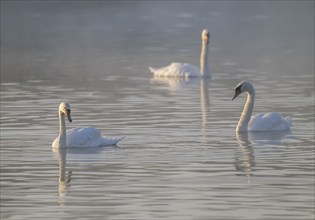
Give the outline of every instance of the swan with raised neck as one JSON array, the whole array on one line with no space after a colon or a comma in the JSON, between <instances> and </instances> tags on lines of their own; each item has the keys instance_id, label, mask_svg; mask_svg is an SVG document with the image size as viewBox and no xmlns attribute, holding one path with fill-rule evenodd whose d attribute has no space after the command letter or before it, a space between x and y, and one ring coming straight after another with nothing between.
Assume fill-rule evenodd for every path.
<instances>
[{"instance_id":1,"label":"swan with raised neck","mask_svg":"<svg viewBox=\"0 0 315 220\"><path fill-rule=\"evenodd\" d=\"M254 87L252 83L248 81L241 81L235 88L235 93L232 99L233 100L242 93L245 92L247 93L247 100L240 118L236 128L236 132L253 131L280 131L289 130L292 125L291 118L288 116L284 118L278 112L262 113L257 114L253 116L252 115L255 99L255 91Z\"/></svg>"},{"instance_id":2,"label":"swan with raised neck","mask_svg":"<svg viewBox=\"0 0 315 220\"><path fill-rule=\"evenodd\" d=\"M231 99L233 100L239 95L243 92L247 92L247 100L237 126L236 131L247 131L248 125L252 115L253 107L254 109L255 94L255 90L252 84L253 83L251 83L247 81L242 81L236 86L235 90L235 94L233 98Z\"/></svg>"},{"instance_id":3,"label":"swan with raised neck","mask_svg":"<svg viewBox=\"0 0 315 220\"><path fill-rule=\"evenodd\" d=\"M210 71L208 62L209 52L210 32L206 29L204 29L201 36L202 38L202 48L200 58L200 73L202 77L209 76L210 76Z\"/></svg>"},{"instance_id":4,"label":"swan with raised neck","mask_svg":"<svg viewBox=\"0 0 315 220\"><path fill-rule=\"evenodd\" d=\"M201 34L202 43L200 59L200 67L191 64L185 63L181 63L175 62L170 64L170 65L159 68L155 68L149 67L149 70L153 73L155 77L182 77L186 78L195 77L210 77L210 70L208 61L209 59L209 51L210 35L208 30L204 29Z\"/></svg>"},{"instance_id":5,"label":"swan with raised neck","mask_svg":"<svg viewBox=\"0 0 315 220\"><path fill-rule=\"evenodd\" d=\"M60 127L59 131L59 135L54 141L52 145L54 148L77 147L98 147L115 145L125 137L115 138L107 138L102 135L100 130L92 127L84 127L74 128L67 131L66 128L66 124L65 117L67 117L68 121L73 122L70 115L71 111L70 106L67 102L62 102L59 107L59 123Z\"/></svg>"},{"instance_id":6,"label":"swan with raised neck","mask_svg":"<svg viewBox=\"0 0 315 220\"><path fill-rule=\"evenodd\" d=\"M65 102L62 102L59 106L59 135L55 140L53 143L53 147L59 148L63 148L67 146L67 140L66 127L65 116L69 122L72 122L71 113L71 109L69 104Z\"/></svg>"}]
</instances>

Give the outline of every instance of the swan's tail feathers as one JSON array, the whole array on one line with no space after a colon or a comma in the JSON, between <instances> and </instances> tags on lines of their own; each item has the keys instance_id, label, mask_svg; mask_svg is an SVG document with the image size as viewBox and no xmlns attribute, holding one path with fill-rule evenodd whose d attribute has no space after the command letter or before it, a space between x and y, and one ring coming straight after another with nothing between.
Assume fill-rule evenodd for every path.
<instances>
[{"instance_id":1,"label":"swan's tail feathers","mask_svg":"<svg viewBox=\"0 0 315 220\"><path fill-rule=\"evenodd\" d=\"M290 116L286 116L284 119L286 122L289 128L292 126L292 120Z\"/></svg>"},{"instance_id":2,"label":"swan's tail feathers","mask_svg":"<svg viewBox=\"0 0 315 220\"><path fill-rule=\"evenodd\" d=\"M125 138L125 136L123 136L119 138L115 138L116 142L115 144L117 144L117 143Z\"/></svg>"},{"instance_id":3,"label":"swan's tail feathers","mask_svg":"<svg viewBox=\"0 0 315 220\"><path fill-rule=\"evenodd\" d=\"M105 144L108 145L115 145L126 137L123 137L125 136L118 138L109 138L107 143Z\"/></svg>"},{"instance_id":4,"label":"swan's tail feathers","mask_svg":"<svg viewBox=\"0 0 315 220\"><path fill-rule=\"evenodd\" d=\"M155 73L156 71L157 70L151 67L148 67L150 71L150 72Z\"/></svg>"}]
</instances>

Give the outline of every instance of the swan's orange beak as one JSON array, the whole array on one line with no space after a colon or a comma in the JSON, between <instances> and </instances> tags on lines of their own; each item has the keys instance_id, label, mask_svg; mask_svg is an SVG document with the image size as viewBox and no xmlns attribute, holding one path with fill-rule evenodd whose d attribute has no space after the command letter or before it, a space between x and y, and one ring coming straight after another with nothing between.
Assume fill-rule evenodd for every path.
<instances>
[{"instance_id":1,"label":"swan's orange beak","mask_svg":"<svg viewBox=\"0 0 315 220\"><path fill-rule=\"evenodd\" d=\"M72 119L70 115L70 110L67 110L66 113L67 118L69 122L72 122Z\"/></svg>"},{"instance_id":2,"label":"swan's orange beak","mask_svg":"<svg viewBox=\"0 0 315 220\"><path fill-rule=\"evenodd\" d=\"M203 37L204 42L207 44L209 44L209 36L205 36L207 37Z\"/></svg>"}]
</instances>

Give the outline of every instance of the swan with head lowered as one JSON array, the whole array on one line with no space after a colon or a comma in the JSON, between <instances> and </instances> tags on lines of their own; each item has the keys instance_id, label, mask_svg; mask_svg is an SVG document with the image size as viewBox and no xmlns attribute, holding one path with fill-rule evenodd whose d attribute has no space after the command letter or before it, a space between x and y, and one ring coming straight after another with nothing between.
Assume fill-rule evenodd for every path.
<instances>
[{"instance_id":1,"label":"swan with head lowered","mask_svg":"<svg viewBox=\"0 0 315 220\"><path fill-rule=\"evenodd\" d=\"M164 67L159 68L155 68L149 67L149 69L153 74L154 72L154 77L181 77L185 78L196 77L210 77L210 71L208 61L209 51L209 47L210 35L207 29L204 29L201 36L202 40L202 47L200 59L200 68L197 66L191 64L185 63L180 63L176 62Z\"/></svg>"},{"instance_id":2,"label":"swan with head lowered","mask_svg":"<svg viewBox=\"0 0 315 220\"><path fill-rule=\"evenodd\" d=\"M75 147L97 147L114 145L124 138L123 137L119 138L107 138L103 137L100 130L92 127L75 128L70 130L66 131L66 124L65 117L70 122L72 122L70 105L66 102L62 102L59 106L59 119L60 127L59 136L53 141L52 147L56 148Z\"/></svg>"},{"instance_id":3,"label":"swan with head lowered","mask_svg":"<svg viewBox=\"0 0 315 220\"><path fill-rule=\"evenodd\" d=\"M276 112L265 113L260 113L253 116L252 115L254 105L255 97L255 91L254 87L252 83L248 81L242 81L236 86L235 90L235 94L232 100L233 100L239 95L244 92L247 92L247 100L240 118L236 130L238 132L244 132L248 131L252 132L259 131L281 131L290 130L292 123L290 116L282 117L280 113Z\"/></svg>"}]
</instances>

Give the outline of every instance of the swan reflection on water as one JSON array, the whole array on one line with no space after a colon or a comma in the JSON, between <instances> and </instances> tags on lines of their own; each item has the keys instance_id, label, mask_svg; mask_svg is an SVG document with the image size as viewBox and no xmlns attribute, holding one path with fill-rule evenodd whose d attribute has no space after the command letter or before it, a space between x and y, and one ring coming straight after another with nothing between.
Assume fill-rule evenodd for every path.
<instances>
[{"instance_id":1,"label":"swan reflection on water","mask_svg":"<svg viewBox=\"0 0 315 220\"><path fill-rule=\"evenodd\" d=\"M205 78L200 80L200 100L202 116L202 126L203 128L206 127L208 120L208 115L210 107L210 98L209 94L210 80L209 78Z\"/></svg>"},{"instance_id":2,"label":"swan reflection on water","mask_svg":"<svg viewBox=\"0 0 315 220\"><path fill-rule=\"evenodd\" d=\"M210 77L204 78L190 78L168 77L163 77L155 76L151 79L151 83L156 83L165 85L172 91L176 91L182 89L191 88L195 88L199 87L200 91L200 99L202 122L203 129L206 125L208 121L208 114L210 107L210 100L209 91L211 78Z\"/></svg>"},{"instance_id":3,"label":"swan reflection on water","mask_svg":"<svg viewBox=\"0 0 315 220\"><path fill-rule=\"evenodd\" d=\"M200 80L201 79L196 77L192 78L173 77L154 76L153 76L150 81L153 84L158 84L167 86L170 91L176 91L185 88L189 88L194 87L199 84L198 83ZM207 79L206 77L205 79Z\"/></svg>"},{"instance_id":4,"label":"swan reflection on water","mask_svg":"<svg viewBox=\"0 0 315 220\"><path fill-rule=\"evenodd\" d=\"M70 184L72 175L72 171L68 171L68 176L66 173L66 161L67 149L65 148L53 148L54 154L55 152L58 156L59 170L59 185L58 189L59 195L59 203L60 205L64 205L65 203L66 192L68 187L70 187Z\"/></svg>"},{"instance_id":5,"label":"swan reflection on water","mask_svg":"<svg viewBox=\"0 0 315 220\"><path fill-rule=\"evenodd\" d=\"M264 147L268 145L281 145L283 138L287 135L291 134L291 131L277 131L275 132L236 132L236 138L238 142L239 146L235 152L235 166L236 170L240 171L249 177L253 174L254 168L256 166L255 162L255 158L254 147Z\"/></svg>"},{"instance_id":6,"label":"swan reflection on water","mask_svg":"<svg viewBox=\"0 0 315 220\"><path fill-rule=\"evenodd\" d=\"M72 162L78 163L81 167L81 165L84 164L88 165L89 164L97 161L101 159L101 151L104 149L100 147L96 147L98 148L52 148L54 153L58 156L59 170L59 179L58 183L59 183L58 187L59 197L59 203L62 207L64 205L66 201L66 196L67 190L70 186L71 188L71 183L73 172L74 171L70 170L69 169L67 173L67 158Z\"/></svg>"}]
</instances>

